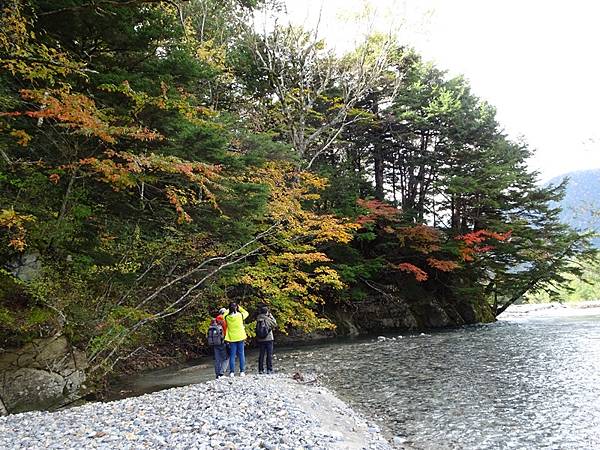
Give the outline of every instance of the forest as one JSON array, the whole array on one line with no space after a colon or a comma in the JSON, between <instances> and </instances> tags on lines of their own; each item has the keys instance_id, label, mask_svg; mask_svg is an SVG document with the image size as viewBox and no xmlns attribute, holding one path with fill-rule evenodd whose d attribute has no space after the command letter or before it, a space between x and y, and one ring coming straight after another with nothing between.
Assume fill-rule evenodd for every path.
<instances>
[{"instance_id":1,"label":"forest","mask_svg":"<svg viewBox=\"0 0 600 450\"><path fill-rule=\"evenodd\" d=\"M260 302L268 304L278 320L279 334L292 338L315 333L333 334L407 325L413 328L490 321L523 295L539 292L555 295L567 277L581 277L585 259L595 256L588 236L560 222L559 204L565 184L541 186L526 162L533 152L526 143L509 140L497 120L494 107L475 95L464 77L451 77L390 34L368 33L350 52L339 54L320 38L319 31L273 21L273 26L257 27L258 16L281 17L283 5L271 0L9 0L3 3L0 23L0 347L16 348L34 339L60 335L86 354L90 373L102 377L143 349L167 348L190 353L202 352L211 315L232 300L253 311ZM441 308L450 319L440 324L427 318ZM387 316L401 313L412 314L410 321Z\"/></svg>"}]
</instances>

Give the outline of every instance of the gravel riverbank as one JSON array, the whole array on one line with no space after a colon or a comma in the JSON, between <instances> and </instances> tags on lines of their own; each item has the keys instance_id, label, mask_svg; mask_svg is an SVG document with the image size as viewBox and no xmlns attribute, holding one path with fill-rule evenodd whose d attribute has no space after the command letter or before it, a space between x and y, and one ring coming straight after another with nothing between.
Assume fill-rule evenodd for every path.
<instances>
[{"instance_id":1,"label":"gravel riverbank","mask_svg":"<svg viewBox=\"0 0 600 450\"><path fill-rule=\"evenodd\" d=\"M5 449L211 449L355 449L382 450L396 448L386 441L377 425L370 423L325 388L317 385L299 383L284 375L266 376L250 375L245 377L226 378L107 403L93 403L53 413L33 412L0 417L0 448Z\"/></svg>"}]
</instances>

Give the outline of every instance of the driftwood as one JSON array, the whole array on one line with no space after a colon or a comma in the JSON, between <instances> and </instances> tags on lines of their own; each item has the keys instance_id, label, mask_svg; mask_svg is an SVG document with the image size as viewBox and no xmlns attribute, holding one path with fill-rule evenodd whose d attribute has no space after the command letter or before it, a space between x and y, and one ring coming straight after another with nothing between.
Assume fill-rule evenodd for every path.
<instances>
[{"instance_id":1,"label":"driftwood","mask_svg":"<svg viewBox=\"0 0 600 450\"><path fill-rule=\"evenodd\" d=\"M300 371L294 373L291 377L292 379L301 384L316 384L318 381L318 377L315 373L314 377L310 378L305 377Z\"/></svg>"}]
</instances>

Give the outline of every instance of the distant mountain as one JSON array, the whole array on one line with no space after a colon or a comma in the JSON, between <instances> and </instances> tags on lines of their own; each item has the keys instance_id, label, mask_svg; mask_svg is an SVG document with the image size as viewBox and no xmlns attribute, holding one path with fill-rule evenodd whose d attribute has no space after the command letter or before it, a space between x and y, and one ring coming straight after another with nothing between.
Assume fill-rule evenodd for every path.
<instances>
[{"instance_id":1,"label":"distant mountain","mask_svg":"<svg viewBox=\"0 0 600 450\"><path fill-rule=\"evenodd\" d=\"M579 230L583 230L592 229L600 233L600 169L579 171L572 172L556 177L549 181L549 184L559 184L565 177L569 178L565 197L561 204L563 210L561 216L562 221ZM594 240L596 247L600 247L600 238Z\"/></svg>"}]
</instances>

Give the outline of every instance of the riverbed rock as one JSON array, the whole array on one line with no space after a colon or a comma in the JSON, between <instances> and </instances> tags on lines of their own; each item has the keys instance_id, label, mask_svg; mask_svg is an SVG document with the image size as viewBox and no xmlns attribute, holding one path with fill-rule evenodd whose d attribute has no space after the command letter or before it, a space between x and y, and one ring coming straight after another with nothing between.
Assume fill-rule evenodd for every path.
<instances>
[{"instance_id":1,"label":"riverbed rock","mask_svg":"<svg viewBox=\"0 0 600 450\"><path fill-rule=\"evenodd\" d=\"M418 285L405 280L402 290L398 288L398 284L391 283L384 285L380 283L377 287L378 291L373 291L371 296L362 300L353 302L347 305L340 304L336 308L328 312L328 316L337 326L337 333L344 335L372 334L395 330L408 330L431 329L452 327L483 322L491 322L495 320L490 307L484 300L465 296L460 298L452 297L450 292L431 292Z\"/></svg>"},{"instance_id":2,"label":"riverbed rock","mask_svg":"<svg viewBox=\"0 0 600 450\"><path fill-rule=\"evenodd\" d=\"M6 350L0 357L0 414L3 409L10 413L57 407L67 403L78 397L86 376L87 361L84 353L71 347L65 336L57 336L47 339L37 339L19 348Z\"/></svg>"},{"instance_id":3,"label":"riverbed rock","mask_svg":"<svg viewBox=\"0 0 600 450\"><path fill-rule=\"evenodd\" d=\"M377 428L367 432L366 419L324 387L299 383L283 375L264 376L250 375L244 377L226 378L107 403L92 403L53 413L35 412L12 415L0 418L0 448L162 448L179 449L208 448L247 450L265 448L279 449L348 450L355 449L392 450L391 446ZM262 418L257 417L256 411L266 411ZM356 423L365 424L355 428Z\"/></svg>"}]
</instances>

